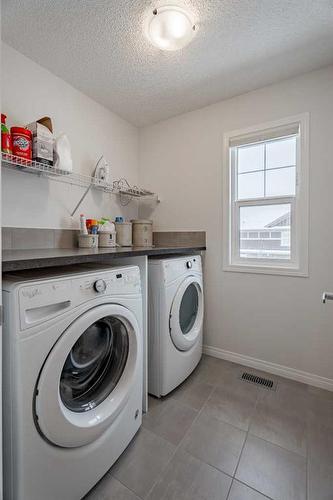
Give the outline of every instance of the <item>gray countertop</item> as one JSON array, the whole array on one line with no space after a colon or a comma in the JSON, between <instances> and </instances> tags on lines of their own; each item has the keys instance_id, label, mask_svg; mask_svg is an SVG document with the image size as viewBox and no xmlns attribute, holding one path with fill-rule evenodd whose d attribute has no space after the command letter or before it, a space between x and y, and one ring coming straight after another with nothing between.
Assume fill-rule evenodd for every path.
<instances>
[{"instance_id":1,"label":"gray countertop","mask_svg":"<svg viewBox=\"0 0 333 500\"><path fill-rule=\"evenodd\" d=\"M105 262L111 258L115 258L137 256L154 256L173 255L199 252L205 250L206 246L177 246L173 247L163 246L157 246L153 247L125 247L107 248L89 249L77 248L59 249L61 248L45 249L15 250L3 250L2 255L2 271L5 272L29 269L58 266L59 265L69 265L87 262Z\"/></svg>"}]
</instances>

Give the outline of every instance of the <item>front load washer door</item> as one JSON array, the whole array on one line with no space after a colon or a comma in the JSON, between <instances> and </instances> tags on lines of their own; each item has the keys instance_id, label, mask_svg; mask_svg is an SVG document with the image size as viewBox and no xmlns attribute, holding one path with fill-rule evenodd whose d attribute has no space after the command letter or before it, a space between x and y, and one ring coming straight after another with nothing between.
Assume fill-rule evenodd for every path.
<instances>
[{"instance_id":1,"label":"front load washer door","mask_svg":"<svg viewBox=\"0 0 333 500\"><path fill-rule=\"evenodd\" d=\"M105 304L88 310L74 321L64 332L50 352L43 366L36 386L35 405L35 414L36 424L40 432L49 442L62 447L78 447L94 441L109 427L125 406L137 377L141 377L140 368L142 364L142 340L139 325L133 313L121 305Z\"/></svg>"},{"instance_id":2,"label":"front load washer door","mask_svg":"<svg viewBox=\"0 0 333 500\"><path fill-rule=\"evenodd\" d=\"M201 333L203 318L203 294L201 282L195 276L188 276L181 284L178 288L172 303L170 314L170 332L171 338L175 346L178 350L185 351L189 350L197 341Z\"/></svg>"}]
</instances>

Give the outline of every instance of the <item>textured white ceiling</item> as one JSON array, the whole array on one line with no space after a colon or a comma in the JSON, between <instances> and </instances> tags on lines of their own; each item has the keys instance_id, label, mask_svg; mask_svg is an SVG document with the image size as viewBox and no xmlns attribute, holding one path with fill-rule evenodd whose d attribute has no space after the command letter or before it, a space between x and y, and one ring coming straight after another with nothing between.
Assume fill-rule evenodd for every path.
<instances>
[{"instance_id":1,"label":"textured white ceiling","mask_svg":"<svg viewBox=\"0 0 333 500\"><path fill-rule=\"evenodd\" d=\"M139 126L152 123L301 73L333 63L333 1L329 0L187 0L178 3L191 9L198 21L199 31L189 47L177 52L162 52L149 44L143 33L145 14L163 2L146 0L2 0L2 33L4 41L129 121ZM168 0L163 4L176 4Z\"/></svg>"}]
</instances>

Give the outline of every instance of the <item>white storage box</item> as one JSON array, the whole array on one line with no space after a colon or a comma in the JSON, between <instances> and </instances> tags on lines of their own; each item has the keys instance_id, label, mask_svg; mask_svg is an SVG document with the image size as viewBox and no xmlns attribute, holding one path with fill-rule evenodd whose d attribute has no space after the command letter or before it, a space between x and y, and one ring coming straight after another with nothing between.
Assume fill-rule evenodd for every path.
<instances>
[{"instance_id":1,"label":"white storage box","mask_svg":"<svg viewBox=\"0 0 333 500\"><path fill-rule=\"evenodd\" d=\"M40 119L27 125L26 128L30 130L33 136L32 143L32 158L40 163L44 163L51 166L53 165L53 155L54 141L52 123L51 119L48 117L44 117Z\"/></svg>"}]
</instances>

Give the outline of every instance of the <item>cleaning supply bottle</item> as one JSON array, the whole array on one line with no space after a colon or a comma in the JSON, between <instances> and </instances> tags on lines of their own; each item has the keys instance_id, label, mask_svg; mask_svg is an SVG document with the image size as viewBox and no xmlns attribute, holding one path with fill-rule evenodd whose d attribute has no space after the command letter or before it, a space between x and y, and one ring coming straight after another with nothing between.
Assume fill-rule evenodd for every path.
<instances>
[{"instance_id":1,"label":"cleaning supply bottle","mask_svg":"<svg viewBox=\"0 0 333 500\"><path fill-rule=\"evenodd\" d=\"M84 215L82 213L80 216L80 234L83 235L88 235L88 232L86 223L86 219Z\"/></svg>"},{"instance_id":2,"label":"cleaning supply bottle","mask_svg":"<svg viewBox=\"0 0 333 500\"><path fill-rule=\"evenodd\" d=\"M12 154L11 134L10 133L6 125L6 120L7 116L5 114L1 114L1 150L3 153Z\"/></svg>"}]
</instances>

